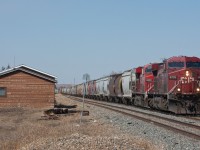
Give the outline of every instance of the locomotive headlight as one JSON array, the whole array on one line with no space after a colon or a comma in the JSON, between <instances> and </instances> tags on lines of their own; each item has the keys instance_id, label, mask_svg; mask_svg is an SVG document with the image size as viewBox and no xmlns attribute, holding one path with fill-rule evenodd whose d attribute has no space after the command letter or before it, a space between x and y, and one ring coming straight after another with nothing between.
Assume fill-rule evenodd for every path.
<instances>
[{"instance_id":1,"label":"locomotive headlight","mask_svg":"<svg viewBox=\"0 0 200 150\"><path fill-rule=\"evenodd\" d=\"M196 92L200 92L200 88L195 89L198 91Z\"/></svg>"},{"instance_id":2,"label":"locomotive headlight","mask_svg":"<svg viewBox=\"0 0 200 150\"><path fill-rule=\"evenodd\" d=\"M182 89L178 88L177 91L180 92L181 90Z\"/></svg>"},{"instance_id":3,"label":"locomotive headlight","mask_svg":"<svg viewBox=\"0 0 200 150\"><path fill-rule=\"evenodd\" d=\"M186 71L186 75L188 78L189 75L189 71Z\"/></svg>"}]
</instances>

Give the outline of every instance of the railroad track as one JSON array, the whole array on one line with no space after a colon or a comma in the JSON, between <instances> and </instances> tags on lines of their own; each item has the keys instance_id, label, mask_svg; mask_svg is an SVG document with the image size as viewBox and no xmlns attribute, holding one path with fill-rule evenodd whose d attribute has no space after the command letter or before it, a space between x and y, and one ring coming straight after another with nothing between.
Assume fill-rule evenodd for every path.
<instances>
[{"instance_id":1,"label":"railroad track","mask_svg":"<svg viewBox=\"0 0 200 150\"><path fill-rule=\"evenodd\" d=\"M151 114L148 113L135 110L122 107L118 106L114 106L112 105L106 104L106 106L114 107L115 108L122 109L128 111L134 112L135 113L139 113L145 115L147 115L149 117L157 117L155 118L160 119L171 122L181 125L185 125L183 126L194 128L200 130L200 126L185 122L179 121L180 120L176 120L169 118L165 118L157 115ZM94 102L88 101L90 103L98 104L102 105L102 103L96 102L92 101ZM194 119L194 118L195 117L191 118ZM196 119L198 119L200 121L197 117ZM88 100L87 98L86 100ZM103 105L105 105L104 103ZM81 101L82 103L82 100Z\"/></svg>"},{"instance_id":2,"label":"railroad track","mask_svg":"<svg viewBox=\"0 0 200 150\"><path fill-rule=\"evenodd\" d=\"M157 126L164 128L168 130L170 130L188 137L198 140L200 140L200 135L198 134L187 131L185 129L181 129L180 126L183 126L189 128L195 129L199 131L200 133L200 126L189 123L184 122L168 118L163 117L156 115L143 112L135 110L122 107L118 106L116 106L105 104L90 100L86 99L85 98L85 103L97 106L102 108L109 109L109 110L117 112L127 116L131 117L144 121L148 123L154 124ZM179 128L168 125L166 124L168 123L161 123L161 121L156 121L155 119L161 119L168 122L177 124ZM72 97L72 95L70 98L79 102L82 102L82 99L76 97ZM145 116L140 116L141 114ZM130 112L125 112L125 111L129 111ZM154 119L152 119L153 117Z\"/></svg>"},{"instance_id":3,"label":"railroad track","mask_svg":"<svg viewBox=\"0 0 200 150\"><path fill-rule=\"evenodd\" d=\"M193 120L198 121L200 121L200 117L184 117L184 118Z\"/></svg>"}]
</instances>

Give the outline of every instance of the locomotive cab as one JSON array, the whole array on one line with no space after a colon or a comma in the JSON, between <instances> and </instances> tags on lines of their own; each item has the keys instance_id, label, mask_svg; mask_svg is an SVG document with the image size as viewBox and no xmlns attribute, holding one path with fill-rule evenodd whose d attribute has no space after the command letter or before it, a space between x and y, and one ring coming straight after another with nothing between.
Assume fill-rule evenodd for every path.
<instances>
[{"instance_id":1,"label":"locomotive cab","mask_svg":"<svg viewBox=\"0 0 200 150\"><path fill-rule=\"evenodd\" d=\"M170 92L185 95L191 95L198 94L200 90L199 87L199 82L198 77L200 73L200 62L192 62L191 60L187 61L187 58L185 62L179 62L180 65L181 63L181 69L180 67L179 71L174 71L174 70L169 73L169 79L174 79L178 80L178 84L176 80L176 88ZM170 85L169 88L170 91L173 87L173 85ZM170 68L169 69L170 71Z\"/></svg>"}]
</instances>

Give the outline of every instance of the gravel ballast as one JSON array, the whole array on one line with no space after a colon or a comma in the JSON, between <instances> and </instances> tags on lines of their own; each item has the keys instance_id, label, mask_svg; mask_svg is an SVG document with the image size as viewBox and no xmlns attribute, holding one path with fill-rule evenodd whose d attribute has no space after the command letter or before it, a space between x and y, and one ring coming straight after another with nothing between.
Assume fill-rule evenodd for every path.
<instances>
[{"instance_id":1,"label":"gravel ballast","mask_svg":"<svg viewBox=\"0 0 200 150\"><path fill-rule=\"evenodd\" d=\"M200 148L200 141L199 141L185 137L186 136L179 135L171 131L166 130L162 128L158 127L153 124L148 123L129 117L101 108L94 106L90 106L90 111L95 113L91 113L91 115L93 115L101 121L103 122L112 124L114 128L117 128L123 131L123 132L132 134L136 136L138 136L149 141L155 145L164 145L164 147L162 148L159 149L167 149L171 150L172 149L176 149L184 150L182 149L189 150L199 150Z\"/></svg>"}]
</instances>

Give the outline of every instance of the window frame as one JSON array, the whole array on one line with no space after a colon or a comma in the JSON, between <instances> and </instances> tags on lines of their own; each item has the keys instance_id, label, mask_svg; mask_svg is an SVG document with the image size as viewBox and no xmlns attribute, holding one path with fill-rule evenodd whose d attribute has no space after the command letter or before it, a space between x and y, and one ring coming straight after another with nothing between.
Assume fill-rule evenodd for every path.
<instances>
[{"instance_id":1,"label":"window frame","mask_svg":"<svg viewBox=\"0 0 200 150\"><path fill-rule=\"evenodd\" d=\"M176 62L168 62L168 68L184 68L185 66L185 62L181 62L183 61L178 62L174 61ZM173 63L173 67L172 65ZM179 64L179 65L178 66L178 64ZM182 66L179 66L180 65Z\"/></svg>"},{"instance_id":2,"label":"window frame","mask_svg":"<svg viewBox=\"0 0 200 150\"><path fill-rule=\"evenodd\" d=\"M200 68L200 62L186 62L186 68ZM198 67L192 66L190 65L195 63L199 64L196 66Z\"/></svg>"},{"instance_id":3,"label":"window frame","mask_svg":"<svg viewBox=\"0 0 200 150\"><path fill-rule=\"evenodd\" d=\"M145 73L152 73L152 66L147 66L145 69Z\"/></svg>"},{"instance_id":4,"label":"window frame","mask_svg":"<svg viewBox=\"0 0 200 150\"><path fill-rule=\"evenodd\" d=\"M2 97L7 97L7 88L5 87L0 87L0 90L5 90L5 95L0 95L0 99Z\"/></svg>"}]
</instances>

